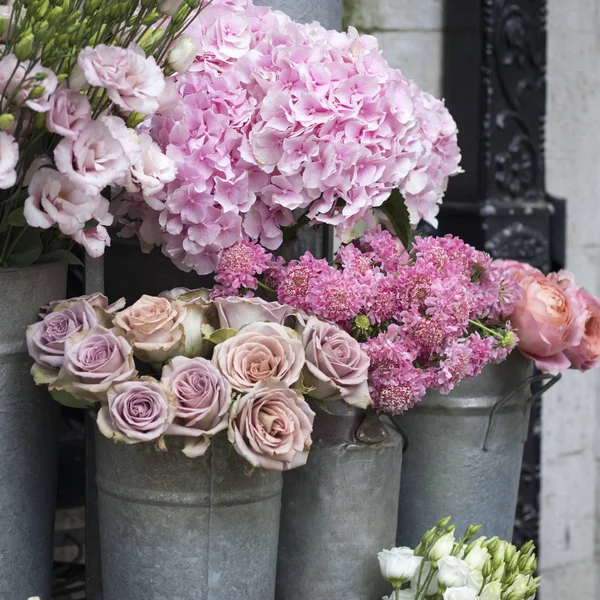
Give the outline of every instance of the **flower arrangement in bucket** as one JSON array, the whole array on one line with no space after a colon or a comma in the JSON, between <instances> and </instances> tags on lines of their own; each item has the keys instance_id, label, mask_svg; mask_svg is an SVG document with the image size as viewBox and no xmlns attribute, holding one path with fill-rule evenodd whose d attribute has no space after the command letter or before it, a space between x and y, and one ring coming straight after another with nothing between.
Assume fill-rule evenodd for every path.
<instances>
[{"instance_id":1,"label":"flower arrangement in bucket","mask_svg":"<svg viewBox=\"0 0 600 600\"><path fill-rule=\"evenodd\" d=\"M83 245L91 257L100 256L111 242L106 227L114 223L109 201L122 191L158 190L176 177L174 167L147 135L135 133L135 126L144 119L167 109L175 93L169 74L187 68L187 55L196 56L195 43L182 33L209 2L202 0L161 0L157 2L98 2L15 0L1 7L0 94L3 102L0 111L0 266L24 267L36 262L59 260L77 261L70 251L75 243Z\"/></svg>"},{"instance_id":2,"label":"flower arrangement in bucket","mask_svg":"<svg viewBox=\"0 0 600 600\"><path fill-rule=\"evenodd\" d=\"M232 445L253 467L281 471L305 465L310 447L314 414L303 396L311 391L310 382L316 380L320 389L330 389L329 396L366 409L370 402L367 385L368 358L354 339L335 325L312 318L305 320L291 307L258 299L220 298L209 300L209 291L176 289L159 297L144 296L126 309L122 300L112 305L100 294L54 303L27 332L27 346L35 362L31 371L37 383L47 385L54 398L63 404L98 409L98 428L107 437L126 444L151 443L165 451L172 436L184 439L183 454L193 458L205 455L213 436L225 430ZM343 346L349 363L342 368L336 361L336 346Z\"/></svg>"},{"instance_id":3,"label":"flower arrangement in bucket","mask_svg":"<svg viewBox=\"0 0 600 600\"><path fill-rule=\"evenodd\" d=\"M513 545L496 537L488 538L483 536L473 540L481 526L469 526L464 536L456 541L454 527L449 516L427 532L414 550L407 547L384 550L378 555L382 576L393 585L394 592L383 600L424 600L430 598L437 600L534 600L541 579L534 576L537 566L534 543L528 542L519 550Z\"/></svg>"}]
</instances>

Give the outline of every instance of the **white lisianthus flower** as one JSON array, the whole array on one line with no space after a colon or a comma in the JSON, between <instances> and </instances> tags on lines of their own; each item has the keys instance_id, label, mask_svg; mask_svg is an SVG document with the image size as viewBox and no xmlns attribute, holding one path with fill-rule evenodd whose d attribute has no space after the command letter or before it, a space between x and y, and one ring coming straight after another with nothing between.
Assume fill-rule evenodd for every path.
<instances>
[{"instance_id":1,"label":"white lisianthus flower","mask_svg":"<svg viewBox=\"0 0 600 600\"><path fill-rule=\"evenodd\" d=\"M483 575L481 571L477 570L472 570L467 577L466 586L474 590L479 594L479 592L482 588L484 579L483 580Z\"/></svg>"},{"instance_id":2,"label":"white lisianthus flower","mask_svg":"<svg viewBox=\"0 0 600 600\"><path fill-rule=\"evenodd\" d=\"M443 595L443 600L477 600L478 596L475 591L468 587L451 587L446 590Z\"/></svg>"},{"instance_id":3,"label":"white lisianthus flower","mask_svg":"<svg viewBox=\"0 0 600 600\"><path fill-rule=\"evenodd\" d=\"M480 596L480 600L501 600L502 587L500 582L494 581L485 586Z\"/></svg>"},{"instance_id":4,"label":"white lisianthus flower","mask_svg":"<svg viewBox=\"0 0 600 600\"><path fill-rule=\"evenodd\" d=\"M158 10L160 14L169 16L173 16L177 11L182 4L183 0L158 0Z\"/></svg>"},{"instance_id":5,"label":"white lisianthus flower","mask_svg":"<svg viewBox=\"0 0 600 600\"><path fill-rule=\"evenodd\" d=\"M438 581L440 586L448 588L461 588L467 585L468 578L473 571L465 561L453 556L447 556L442 558L438 562Z\"/></svg>"},{"instance_id":6,"label":"white lisianthus flower","mask_svg":"<svg viewBox=\"0 0 600 600\"><path fill-rule=\"evenodd\" d=\"M454 533L447 533L438 539L432 548L429 554L430 560L434 562L439 561L440 559L450 555L454 547L455 541Z\"/></svg>"},{"instance_id":7,"label":"white lisianthus flower","mask_svg":"<svg viewBox=\"0 0 600 600\"><path fill-rule=\"evenodd\" d=\"M394 586L403 584L412 579L420 566L423 558L415 555L412 549L405 547L401 547L388 550L383 550L378 554L378 558L382 575L387 580L391 582Z\"/></svg>"},{"instance_id":8,"label":"white lisianthus flower","mask_svg":"<svg viewBox=\"0 0 600 600\"><path fill-rule=\"evenodd\" d=\"M511 597L511 600L523 600L526 596L528 590L531 585L531 578L527 575L519 574L513 584L506 590L505 595L507 598Z\"/></svg>"},{"instance_id":9,"label":"white lisianthus flower","mask_svg":"<svg viewBox=\"0 0 600 600\"><path fill-rule=\"evenodd\" d=\"M487 561L491 558L489 551L481 545L485 538L481 538L477 540L474 546L464 558L465 562L473 569L482 570Z\"/></svg>"},{"instance_id":10,"label":"white lisianthus flower","mask_svg":"<svg viewBox=\"0 0 600 600\"><path fill-rule=\"evenodd\" d=\"M438 591L438 584L437 577L433 576L431 580L429 585L424 595L427 597L436 595ZM431 564L429 561L425 561L422 571L421 576L421 583L422 585L427 581L430 574L431 568ZM417 587L419 576L419 572L422 569L419 569L415 574L411 581L411 587L416 589Z\"/></svg>"},{"instance_id":11,"label":"white lisianthus flower","mask_svg":"<svg viewBox=\"0 0 600 600\"><path fill-rule=\"evenodd\" d=\"M387 596L382 597L382 600L414 600L415 596L415 591L409 588L410 589L398 590L398 598L395 592Z\"/></svg>"},{"instance_id":12,"label":"white lisianthus flower","mask_svg":"<svg viewBox=\"0 0 600 600\"><path fill-rule=\"evenodd\" d=\"M196 44L193 38L188 35L184 35L177 40L169 52L167 61L169 66L175 71L179 73L183 73L187 71L195 59L197 52Z\"/></svg>"}]
</instances>

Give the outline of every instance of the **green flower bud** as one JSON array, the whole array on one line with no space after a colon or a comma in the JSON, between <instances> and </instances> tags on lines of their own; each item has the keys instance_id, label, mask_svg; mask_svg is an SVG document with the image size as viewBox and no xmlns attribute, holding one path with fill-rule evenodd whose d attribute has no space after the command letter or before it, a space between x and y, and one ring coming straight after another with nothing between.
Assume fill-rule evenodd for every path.
<instances>
[{"instance_id":1,"label":"green flower bud","mask_svg":"<svg viewBox=\"0 0 600 600\"><path fill-rule=\"evenodd\" d=\"M502 581L504 577L505 571L505 566L506 565L502 564L498 567L494 569L492 576L492 580L497 581Z\"/></svg>"},{"instance_id":2,"label":"green flower bud","mask_svg":"<svg viewBox=\"0 0 600 600\"><path fill-rule=\"evenodd\" d=\"M160 17L160 15L157 9L154 9L148 13L144 16L142 20L142 24L147 25L152 25L158 21Z\"/></svg>"},{"instance_id":3,"label":"green flower bud","mask_svg":"<svg viewBox=\"0 0 600 600\"><path fill-rule=\"evenodd\" d=\"M516 547L511 544L506 547L504 555L504 559L506 562L510 562L510 561L517 551Z\"/></svg>"},{"instance_id":4,"label":"green flower bud","mask_svg":"<svg viewBox=\"0 0 600 600\"><path fill-rule=\"evenodd\" d=\"M514 554L508 562L507 565L507 571L513 573L518 572L518 566L519 558L520 558L518 554Z\"/></svg>"},{"instance_id":5,"label":"green flower bud","mask_svg":"<svg viewBox=\"0 0 600 600\"><path fill-rule=\"evenodd\" d=\"M102 0L86 0L86 1L83 5L83 13L87 15L90 15L97 11L101 4Z\"/></svg>"},{"instance_id":6,"label":"green flower bud","mask_svg":"<svg viewBox=\"0 0 600 600\"><path fill-rule=\"evenodd\" d=\"M48 33L50 29L50 27L48 23L44 21L39 21L41 22L36 23L34 27L35 36L43 40L45 40ZM40 73L36 75L42 75Z\"/></svg>"},{"instance_id":7,"label":"green flower bud","mask_svg":"<svg viewBox=\"0 0 600 600\"><path fill-rule=\"evenodd\" d=\"M534 552L535 548L535 544L531 541L527 541L522 547L520 551L522 556L523 555L530 555Z\"/></svg>"},{"instance_id":8,"label":"green flower bud","mask_svg":"<svg viewBox=\"0 0 600 600\"><path fill-rule=\"evenodd\" d=\"M14 54L21 61L29 59L31 56L33 48L34 38L33 34L27 34L20 39L15 48Z\"/></svg>"},{"instance_id":9,"label":"green flower bud","mask_svg":"<svg viewBox=\"0 0 600 600\"><path fill-rule=\"evenodd\" d=\"M506 348L511 347L515 345L515 337L513 332L509 331L507 331L504 335L500 343L500 344L502 348Z\"/></svg>"},{"instance_id":10,"label":"green flower bud","mask_svg":"<svg viewBox=\"0 0 600 600\"><path fill-rule=\"evenodd\" d=\"M42 0L38 6L36 12L37 18L39 19L43 19L46 15L48 12L50 8L50 4L48 0Z\"/></svg>"},{"instance_id":11,"label":"green flower bud","mask_svg":"<svg viewBox=\"0 0 600 600\"><path fill-rule=\"evenodd\" d=\"M492 562L489 558L484 565L482 569L482 575L483 575L485 579L489 579L492 573Z\"/></svg>"},{"instance_id":12,"label":"green flower bud","mask_svg":"<svg viewBox=\"0 0 600 600\"><path fill-rule=\"evenodd\" d=\"M522 570L522 571L528 574L530 574L534 573L537 569L537 556L533 555L528 558L526 565Z\"/></svg>"},{"instance_id":13,"label":"green flower bud","mask_svg":"<svg viewBox=\"0 0 600 600\"><path fill-rule=\"evenodd\" d=\"M365 315L359 315L355 317L354 323L356 327L360 330L364 331L368 331L371 325L370 322L369 318Z\"/></svg>"},{"instance_id":14,"label":"green flower bud","mask_svg":"<svg viewBox=\"0 0 600 600\"><path fill-rule=\"evenodd\" d=\"M45 91L45 86L41 85L35 85L31 90L28 96L28 99L33 100L39 99L40 98L44 95Z\"/></svg>"},{"instance_id":15,"label":"green flower bud","mask_svg":"<svg viewBox=\"0 0 600 600\"><path fill-rule=\"evenodd\" d=\"M193 10L198 8L200 6L200 2L203 0L186 0L186 4Z\"/></svg>"},{"instance_id":16,"label":"green flower bud","mask_svg":"<svg viewBox=\"0 0 600 600\"><path fill-rule=\"evenodd\" d=\"M443 519L438 522L436 527L440 529L446 529L450 523L452 519L450 516Z\"/></svg>"},{"instance_id":17,"label":"green flower bud","mask_svg":"<svg viewBox=\"0 0 600 600\"><path fill-rule=\"evenodd\" d=\"M70 47L70 37L69 35L65 33L58 36L57 40L57 44L60 49L66 49Z\"/></svg>"},{"instance_id":18,"label":"green flower bud","mask_svg":"<svg viewBox=\"0 0 600 600\"><path fill-rule=\"evenodd\" d=\"M15 120L13 115L9 113L5 113L0 115L0 130L7 130L11 128L14 124Z\"/></svg>"},{"instance_id":19,"label":"green flower bud","mask_svg":"<svg viewBox=\"0 0 600 600\"><path fill-rule=\"evenodd\" d=\"M62 7L58 6L57 6L53 8L52 8L48 15L47 19L50 24L54 24L60 22L63 16L64 12Z\"/></svg>"},{"instance_id":20,"label":"green flower bud","mask_svg":"<svg viewBox=\"0 0 600 600\"><path fill-rule=\"evenodd\" d=\"M486 544L487 549L493 554L496 550L498 546L500 541L498 537L496 536L494 537L489 539Z\"/></svg>"},{"instance_id":21,"label":"green flower bud","mask_svg":"<svg viewBox=\"0 0 600 600\"><path fill-rule=\"evenodd\" d=\"M57 80L59 85L66 81L68 79L69 75L65 73L62 73L57 75Z\"/></svg>"},{"instance_id":22,"label":"green flower bud","mask_svg":"<svg viewBox=\"0 0 600 600\"><path fill-rule=\"evenodd\" d=\"M34 122L35 128L40 130L45 128L46 126L46 114L44 113L37 113L35 117Z\"/></svg>"},{"instance_id":23,"label":"green flower bud","mask_svg":"<svg viewBox=\"0 0 600 600\"><path fill-rule=\"evenodd\" d=\"M146 115L141 114L134 111L132 111L126 121L126 125L131 128L134 128L142 122L146 117Z\"/></svg>"},{"instance_id":24,"label":"green flower bud","mask_svg":"<svg viewBox=\"0 0 600 600\"><path fill-rule=\"evenodd\" d=\"M0 36L2 36L6 33L8 25L8 20L7 18L4 18L0 19Z\"/></svg>"}]
</instances>

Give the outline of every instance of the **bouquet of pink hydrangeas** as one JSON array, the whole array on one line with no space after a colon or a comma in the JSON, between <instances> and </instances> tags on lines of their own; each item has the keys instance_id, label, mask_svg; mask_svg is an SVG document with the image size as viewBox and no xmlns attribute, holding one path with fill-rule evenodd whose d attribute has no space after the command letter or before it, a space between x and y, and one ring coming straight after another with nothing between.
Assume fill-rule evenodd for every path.
<instances>
[{"instance_id":1,"label":"bouquet of pink hydrangeas","mask_svg":"<svg viewBox=\"0 0 600 600\"><path fill-rule=\"evenodd\" d=\"M144 119L168 109L177 93L166 75L185 70L197 52L193 38L181 35L208 2L201 0L152 0L148 2L88 1L13 0L0 11L0 99L0 266L24 267L37 261L77 260L68 252L75 242L83 245L91 257L101 256L110 241L107 227L113 223L109 202L121 189L146 195L155 194L175 178L175 164L146 133L136 134L134 128Z\"/></svg>"},{"instance_id":2,"label":"bouquet of pink hydrangeas","mask_svg":"<svg viewBox=\"0 0 600 600\"><path fill-rule=\"evenodd\" d=\"M217 271L217 295L249 294L260 287L274 291L280 301L318 318L333 323L359 341L370 359L369 383L375 409L398 414L410 408L432 387L448 394L460 381L477 376L485 365L504 360L518 340L505 316L512 313L519 294L516 281L503 277L503 271L490 257L452 236L416 238L409 253L397 238L379 228L340 248L332 264L306 253L299 259L284 265L255 243L242 242L225 251Z\"/></svg>"},{"instance_id":3,"label":"bouquet of pink hydrangeas","mask_svg":"<svg viewBox=\"0 0 600 600\"><path fill-rule=\"evenodd\" d=\"M584 371L594 368L600 364L600 300L576 284L573 274L563 270L546 276L539 270L526 264L510 260L495 262L503 269L505 279L510 279L517 287L518 295L514 307L504 313L518 333L519 339L518 348L524 355L533 360L539 369L554 375L568 368Z\"/></svg>"},{"instance_id":4,"label":"bouquet of pink hydrangeas","mask_svg":"<svg viewBox=\"0 0 600 600\"><path fill-rule=\"evenodd\" d=\"M354 338L336 326L313 318L305 319L289 306L256 298L209 298L209 290L175 290L157 297L145 296L126 309L124 299L112 305L100 294L57 302L46 308L41 320L27 328L27 347L35 362L31 371L37 384L47 385L54 398L65 405L98 409L98 428L107 437L130 444L150 442L165 450L171 437L184 439L183 452L190 457L204 456L212 437L225 430L234 449L254 467L282 471L306 464L315 414L303 396L307 394L323 400L340 400L362 409L371 405L367 383L369 358Z\"/></svg>"},{"instance_id":5,"label":"bouquet of pink hydrangeas","mask_svg":"<svg viewBox=\"0 0 600 600\"><path fill-rule=\"evenodd\" d=\"M384 60L373 36L359 35L352 27L345 33L324 30L318 23L298 24L280 12L254 5L251 0L214 0L188 30L199 50L187 72L174 76L179 102L142 125L141 130L174 162L176 177L154 193L141 190L128 196L120 211L127 235L138 234L145 249L158 244L180 269L205 274L213 272L224 251L247 236L274 250L281 245L285 231L307 224L331 224L344 233L379 207L389 213L390 203L406 203L405 220L416 224L422 218L433 224L449 178L460 171L456 125L443 103L418 88ZM384 206L394 190L400 191Z\"/></svg>"}]
</instances>

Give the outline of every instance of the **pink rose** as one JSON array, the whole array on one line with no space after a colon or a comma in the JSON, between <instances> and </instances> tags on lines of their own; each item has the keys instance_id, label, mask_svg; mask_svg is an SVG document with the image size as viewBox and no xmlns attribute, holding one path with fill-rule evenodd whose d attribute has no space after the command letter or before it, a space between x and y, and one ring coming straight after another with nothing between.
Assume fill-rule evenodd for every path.
<instances>
[{"instance_id":1,"label":"pink rose","mask_svg":"<svg viewBox=\"0 0 600 600\"><path fill-rule=\"evenodd\" d=\"M82 50L78 58L78 64L82 69L89 84L105 88L110 99L123 110L129 112L133 111L146 115L153 114L158 109L159 101L165 87L165 80L161 69L156 63L154 57L146 57L142 49L135 45L125 48L100 44L94 48L89 47Z\"/></svg>"},{"instance_id":2,"label":"pink rose","mask_svg":"<svg viewBox=\"0 0 600 600\"><path fill-rule=\"evenodd\" d=\"M48 168L42 168L34 175L28 188L29 197L25 201L24 212L25 219L30 226L46 229L56 225L64 235L72 236L84 228L87 222L93 218L106 224L112 224L112 216L108 214L109 206L109 201L98 193L89 193L81 188L63 174Z\"/></svg>"},{"instance_id":3,"label":"pink rose","mask_svg":"<svg viewBox=\"0 0 600 600\"><path fill-rule=\"evenodd\" d=\"M177 435L187 438L183 453L192 458L204 455L209 446L211 437L228 427L228 413L232 400L231 386L218 370L207 359L176 357L163 368L162 382L173 394L177 401L176 419L167 432L168 435Z\"/></svg>"},{"instance_id":4,"label":"pink rose","mask_svg":"<svg viewBox=\"0 0 600 600\"><path fill-rule=\"evenodd\" d=\"M91 121L91 106L86 96L73 91L66 87L62 87L52 95L50 102L50 108L46 115L46 125L49 131L68 138L75 138L80 130Z\"/></svg>"},{"instance_id":5,"label":"pink rose","mask_svg":"<svg viewBox=\"0 0 600 600\"><path fill-rule=\"evenodd\" d=\"M281 382L289 386L298 381L303 367L305 358L302 343L291 329L275 323L256 323L242 328L237 334L214 348L212 361L237 391L250 392L258 383L271 380Z\"/></svg>"},{"instance_id":6,"label":"pink rose","mask_svg":"<svg viewBox=\"0 0 600 600\"><path fill-rule=\"evenodd\" d=\"M162 385L151 377L143 377L139 379L114 385L108 392L108 405L101 408L98 414L97 423L102 434L110 438L130 444L155 440L159 438L167 431L175 415L175 403L171 393Z\"/></svg>"},{"instance_id":7,"label":"pink rose","mask_svg":"<svg viewBox=\"0 0 600 600\"><path fill-rule=\"evenodd\" d=\"M116 327L124 333L132 345L136 356L145 362L154 363L161 363L174 356L178 353L184 342L184 333L183 322L186 316L186 308L183 302L145 295L130 307L116 314L114 322Z\"/></svg>"},{"instance_id":8,"label":"pink rose","mask_svg":"<svg viewBox=\"0 0 600 600\"><path fill-rule=\"evenodd\" d=\"M226 328L238 330L245 326L253 323L266 321L283 325L288 316L292 316L297 312L289 306L281 304L277 302L268 302L260 298L243 298L232 296L230 297L218 298L213 301L217 308L221 328Z\"/></svg>"},{"instance_id":9,"label":"pink rose","mask_svg":"<svg viewBox=\"0 0 600 600\"><path fill-rule=\"evenodd\" d=\"M585 308L585 319L584 332L579 345L566 350L565 354L571 363L571 368L586 371L599 365L600 359L600 299L582 289L578 291L580 302Z\"/></svg>"},{"instance_id":10,"label":"pink rose","mask_svg":"<svg viewBox=\"0 0 600 600\"><path fill-rule=\"evenodd\" d=\"M121 298L117 301L111 304L109 304L108 298L103 294L97 292L90 294L71 298L68 300L51 301L47 306L42 307L42 313L40 316L44 317L45 314L61 308L62 305L84 301L94 308L99 310L103 313L111 315L121 310L125 307L125 298ZM109 323L112 324L112 317Z\"/></svg>"},{"instance_id":11,"label":"pink rose","mask_svg":"<svg viewBox=\"0 0 600 600\"><path fill-rule=\"evenodd\" d=\"M68 338L65 343L65 358L57 380L50 388L66 391L77 398L95 401L101 401L106 397L106 393L111 385L133 379L137 374L134 363L132 349L126 339L101 326L95 326L88 331L77 333Z\"/></svg>"},{"instance_id":12,"label":"pink rose","mask_svg":"<svg viewBox=\"0 0 600 600\"><path fill-rule=\"evenodd\" d=\"M509 319L519 338L518 347L525 356L534 360L539 369L555 375L570 366L570 362L565 353L569 348L579 345L584 329L586 315L574 293L568 289L566 282L560 283L563 275L554 274L545 278L540 271L531 272L527 270L518 274L522 295Z\"/></svg>"},{"instance_id":13,"label":"pink rose","mask_svg":"<svg viewBox=\"0 0 600 600\"><path fill-rule=\"evenodd\" d=\"M28 352L38 365L51 369L55 369L57 374L64 361L65 342L73 334L88 330L97 325L98 321L94 308L84 301L72 303L67 307L48 313L40 322L30 325L27 329L26 336Z\"/></svg>"},{"instance_id":14,"label":"pink rose","mask_svg":"<svg viewBox=\"0 0 600 600\"><path fill-rule=\"evenodd\" d=\"M55 162L58 170L74 182L91 193L99 193L103 188L116 182L128 172L129 165L120 142L112 136L110 131L106 125L98 121L91 121L82 128L75 139L63 138L56 147L54 151Z\"/></svg>"},{"instance_id":15,"label":"pink rose","mask_svg":"<svg viewBox=\"0 0 600 600\"><path fill-rule=\"evenodd\" d=\"M19 154L19 147L14 137L5 131L0 131L0 189L7 189L15 185L17 173L15 168L18 162Z\"/></svg>"},{"instance_id":16,"label":"pink rose","mask_svg":"<svg viewBox=\"0 0 600 600\"><path fill-rule=\"evenodd\" d=\"M336 325L310 317L302 333L302 340L306 354L305 385L315 388L309 394L315 398L322 400L332 400L341 399L350 405L365 409L372 404L368 388L368 376L370 360L357 341Z\"/></svg>"},{"instance_id":17,"label":"pink rose","mask_svg":"<svg viewBox=\"0 0 600 600\"><path fill-rule=\"evenodd\" d=\"M288 470L305 465L312 441L311 436L315 414L299 394L282 383L270 382L259 386L235 402L232 408L228 433L228 437L237 452L255 467L279 471Z\"/></svg>"}]
</instances>

